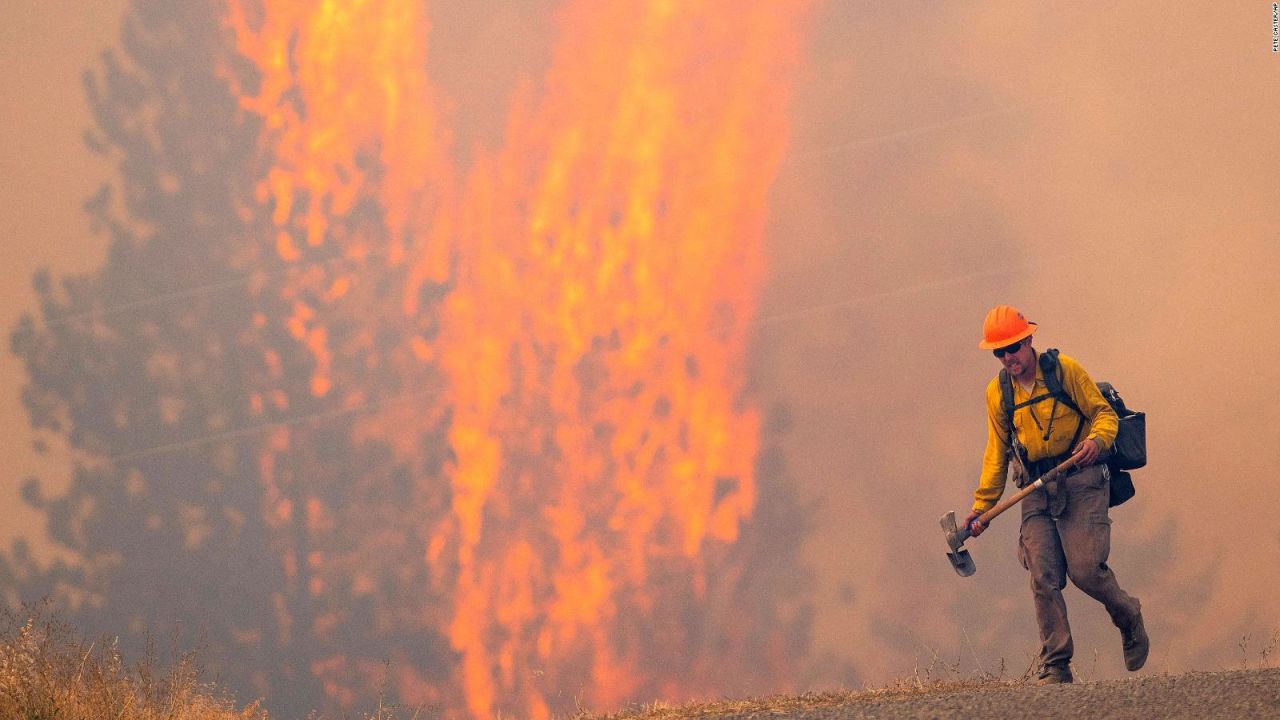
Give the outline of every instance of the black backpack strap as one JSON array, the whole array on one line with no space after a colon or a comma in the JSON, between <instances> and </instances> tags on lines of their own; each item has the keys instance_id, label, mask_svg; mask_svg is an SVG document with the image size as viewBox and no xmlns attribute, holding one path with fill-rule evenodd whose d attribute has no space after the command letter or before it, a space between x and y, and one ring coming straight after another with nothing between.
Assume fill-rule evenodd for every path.
<instances>
[{"instance_id":1,"label":"black backpack strap","mask_svg":"<svg viewBox=\"0 0 1280 720\"><path fill-rule=\"evenodd\" d=\"M998 380L1000 385L1002 405L1006 422L1006 431L1009 439L1005 443L1012 455L1016 457L1019 464L1026 470L1028 465L1025 450L1017 439L1016 428L1014 424L1014 418L1015 406L1013 400L1014 396L1011 378L1006 369L1001 369Z\"/></svg>"},{"instance_id":2,"label":"black backpack strap","mask_svg":"<svg viewBox=\"0 0 1280 720\"><path fill-rule=\"evenodd\" d=\"M1002 405L1007 424L1006 428L1010 438L1006 444L1011 446L1014 432L1013 418L1015 409L1013 398L1012 380L1007 370L1001 369L999 376L999 382L1001 391Z\"/></svg>"},{"instance_id":3,"label":"black backpack strap","mask_svg":"<svg viewBox=\"0 0 1280 720\"><path fill-rule=\"evenodd\" d=\"M1050 348L1040 353L1038 360L1048 393L1054 398L1055 405L1050 414L1050 420L1044 434L1044 440L1048 439L1052 428L1054 411L1057 402L1061 402L1078 415L1077 427L1069 447L1074 450L1082 432L1085 416L1079 407L1065 390L1062 384L1062 372L1060 363L1058 359L1059 351L1055 348Z\"/></svg>"},{"instance_id":4,"label":"black backpack strap","mask_svg":"<svg viewBox=\"0 0 1280 720\"><path fill-rule=\"evenodd\" d=\"M1056 396L1071 409L1083 418L1083 413L1065 390L1062 384L1062 370L1058 359L1059 350L1055 348L1050 348L1041 353L1038 360L1048 392L1052 395Z\"/></svg>"}]
</instances>

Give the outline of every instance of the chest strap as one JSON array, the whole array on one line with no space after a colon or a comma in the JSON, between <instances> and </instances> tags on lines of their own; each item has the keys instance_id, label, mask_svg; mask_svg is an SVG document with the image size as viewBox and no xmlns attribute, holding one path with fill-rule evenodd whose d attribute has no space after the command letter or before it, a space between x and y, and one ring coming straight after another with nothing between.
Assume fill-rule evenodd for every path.
<instances>
[{"instance_id":1,"label":"chest strap","mask_svg":"<svg viewBox=\"0 0 1280 720\"><path fill-rule=\"evenodd\" d=\"M1054 402L1050 412L1048 426L1042 428L1042 440L1047 442L1052 431L1057 404L1061 401L1078 416L1077 425L1068 449L1067 454L1075 447L1082 432L1085 418L1084 414L1063 387L1061 366L1058 360L1059 350L1051 348L1039 354L1037 361L1042 373L1047 392L1024 401L1015 405L1013 401L1014 395L1012 380L1007 370L1001 369L999 378L1009 440L1006 445L1015 452L1026 470L1031 474L1033 464L1029 462L1025 448L1017 439L1017 431L1014 421L1014 411L1050 399ZM1028 411L1039 429L1039 421L1034 412ZM1056 458L1038 460L1036 465Z\"/></svg>"}]
</instances>

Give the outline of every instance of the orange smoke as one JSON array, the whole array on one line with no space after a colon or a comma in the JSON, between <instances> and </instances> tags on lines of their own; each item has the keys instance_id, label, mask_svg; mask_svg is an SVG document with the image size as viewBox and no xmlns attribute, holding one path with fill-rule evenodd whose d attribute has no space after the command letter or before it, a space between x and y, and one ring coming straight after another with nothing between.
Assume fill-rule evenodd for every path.
<instances>
[{"instance_id":1,"label":"orange smoke","mask_svg":"<svg viewBox=\"0 0 1280 720\"><path fill-rule=\"evenodd\" d=\"M376 280L350 268L377 254L385 268L403 269L402 303L379 311L398 315L403 347L388 362L439 368L448 389L418 416L449 415L447 476L417 479L450 487L450 510L426 527L426 567L451 603L441 629L459 658L453 677L467 714L480 718L508 711L543 717L578 696L593 706L613 707L640 694L676 697L708 691L723 670L724 649L688 648L692 631L681 628L681 602L708 608L714 573L755 509L760 413L743 394L748 333L764 271L763 238L767 194L785 147L785 107L806 2L570 2L560 15L561 38L541 97L514 98L504 147L480 152L459 187L445 158L449 143L425 62L429 24L419 0L314 3L266 0L260 13L232 0L228 19L239 50L263 75L259 87L241 87L243 108L265 119L270 161L257 200L274 208L276 254L287 263L300 263L309 248L327 247L350 264L302 267L280 294L294 307L286 328L313 356L312 396L336 392L356 403L365 393L334 370L336 357L373 343L357 331L346 347L332 347L322 307ZM398 448L412 450L411 436L427 429L409 413L393 422L365 423ZM452 694L410 669L397 675L406 700L433 701ZM427 283L448 286L436 332L422 332L422 289ZM382 209L380 233L364 233L350 218L364 198ZM306 508L312 532L327 526L322 508ZM439 623L442 608L422 608L420 623ZM286 522L291 505L267 509Z\"/></svg>"}]
</instances>

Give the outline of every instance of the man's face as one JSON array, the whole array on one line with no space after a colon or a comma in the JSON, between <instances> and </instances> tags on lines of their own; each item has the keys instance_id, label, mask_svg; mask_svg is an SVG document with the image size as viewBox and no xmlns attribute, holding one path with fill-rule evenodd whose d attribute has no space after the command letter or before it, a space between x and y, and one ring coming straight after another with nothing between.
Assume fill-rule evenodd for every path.
<instances>
[{"instance_id":1,"label":"man's face","mask_svg":"<svg viewBox=\"0 0 1280 720\"><path fill-rule=\"evenodd\" d=\"M1029 337L1018 342L995 351L998 358L1011 376L1018 377L1032 367L1034 353L1031 347L1031 338Z\"/></svg>"}]
</instances>

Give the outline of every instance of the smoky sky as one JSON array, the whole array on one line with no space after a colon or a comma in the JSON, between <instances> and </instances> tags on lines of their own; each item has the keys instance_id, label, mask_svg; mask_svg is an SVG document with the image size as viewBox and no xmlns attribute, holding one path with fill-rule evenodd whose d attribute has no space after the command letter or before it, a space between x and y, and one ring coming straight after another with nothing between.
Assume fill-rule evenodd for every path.
<instances>
[{"instance_id":1,"label":"smoky sky","mask_svg":"<svg viewBox=\"0 0 1280 720\"><path fill-rule=\"evenodd\" d=\"M1016 519L1004 518L972 548L980 570L975 578L957 579L943 557L938 515L970 504L984 441L983 389L999 366L976 346L985 310L997 303L1015 303L1040 325L1038 347L1059 347L1149 415L1150 466L1134 474L1139 497L1113 512L1112 565L1123 584L1142 599L1152 633L1154 671L1220 667L1241 661L1240 639L1250 637L1256 650L1276 630L1279 533L1269 516L1280 491L1274 477L1280 422L1268 398L1277 386L1274 270L1277 260L1276 168L1265 149L1278 107L1276 60L1266 43L1265 6L1191 9L1134 3L1077 9L1004 3L828 7L813 39L810 73L795 104L792 154L776 185L773 206L771 278L757 340L757 387L794 410L788 453L823 514L809 550L823 577L819 638L834 652L850 652L874 683L939 654L992 672L1001 661L1020 673L1037 649L1027 578L1015 559ZM1096 678L1121 674L1117 636L1100 605L1069 589L1079 666Z\"/></svg>"},{"instance_id":2,"label":"smoky sky","mask_svg":"<svg viewBox=\"0 0 1280 720\"><path fill-rule=\"evenodd\" d=\"M1148 672L1223 668L1250 659L1280 625L1280 528L1273 517L1279 500L1280 414L1271 398L1280 384L1276 269L1279 264L1275 121L1280 108L1280 58L1272 53L1269 3L1048 5L1003 2L828 3L816 12L793 96L789 152L771 194L766 286L754 327L750 392L761 406L785 408L789 419L780 441L801 494L819 510L804 552L817 571L816 656L840 657L843 670L810 672L812 685L886 682L939 655L970 669L1022 671L1037 649L1027 578L1015 559L1016 521L1009 515L970 547L980 568L974 578L958 579L945 561L937 516L970 504L985 438L983 388L999 366L976 345L986 309L1012 302L1040 324L1037 347L1059 347L1147 413L1151 465L1135 474L1138 498L1113 511L1112 566L1125 588L1141 598L1154 645ZM0 316L8 327L33 305L30 276L42 264L59 273L85 271L100 262L106 241L88 230L79 203L109 173L78 142L89 121L78 76L114 37L123 1L86 4L11 3L5 11L3 89L12 98L4 112L3 268L8 287ZM536 82L551 53L549 2L465 3L433 2L433 74L455 99L461 155L500 136L513 87ZM68 472L66 458L34 456L21 403L22 370L8 354L0 365L7 470L0 478L10 508L24 476L38 471L53 480ZM1118 637L1100 606L1069 589L1078 668L1090 679L1121 675ZM38 521L9 512L0 537L38 536Z\"/></svg>"}]
</instances>

